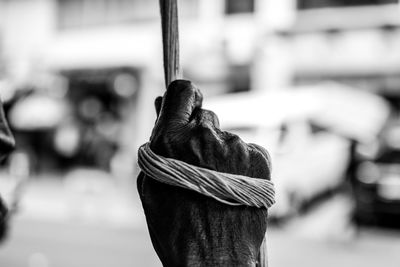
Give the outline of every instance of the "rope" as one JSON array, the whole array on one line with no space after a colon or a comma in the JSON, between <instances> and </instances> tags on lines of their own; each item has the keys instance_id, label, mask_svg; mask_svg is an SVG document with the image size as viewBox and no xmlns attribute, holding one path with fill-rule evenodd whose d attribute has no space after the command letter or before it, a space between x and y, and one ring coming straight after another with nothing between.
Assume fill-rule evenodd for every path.
<instances>
[{"instance_id":1,"label":"rope","mask_svg":"<svg viewBox=\"0 0 400 267\"><path fill-rule=\"evenodd\" d=\"M181 161L156 155L150 148L149 142L139 147L138 158L139 166L143 172L152 178L162 183L195 191L225 204L236 206L243 205L261 208L261 207L270 208L275 202L274 198L275 194L273 183L268 180L257 178L250 178L245 176L219 172L191 165Z\"/></svg>"}]
</instances>

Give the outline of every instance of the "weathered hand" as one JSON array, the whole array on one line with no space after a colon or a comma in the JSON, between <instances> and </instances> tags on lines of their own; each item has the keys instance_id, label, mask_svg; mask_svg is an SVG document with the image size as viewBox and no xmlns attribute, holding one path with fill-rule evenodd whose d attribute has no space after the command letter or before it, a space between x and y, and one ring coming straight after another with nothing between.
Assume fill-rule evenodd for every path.
<instances>
[{"instance_id":1,"label":"weathered hand","mask_svg":"<svg viewBox=\"0 0 400 267\"><path fill-rule=\"evenodd\" d=\"M153 245L164 266L254 266L258 255L260 246L265 234L266 228L267 209L263 209L241 206L229 206L192 191L159 183L148 177L144 173L140 173L138 180L138 188L144 209ZM270 179L270 161L267 152L262 148L253 144L246 144L238 136L220 130L217 116L213 112L201 109L202 101L202 96L199 90L188 81L180 80L172 82L164 96L157 98L155 103L158 117L150 139L150 147L157 154L162 156L177 159L198 166L218 171L266 179Z\"/></svg>"}]
</instances>

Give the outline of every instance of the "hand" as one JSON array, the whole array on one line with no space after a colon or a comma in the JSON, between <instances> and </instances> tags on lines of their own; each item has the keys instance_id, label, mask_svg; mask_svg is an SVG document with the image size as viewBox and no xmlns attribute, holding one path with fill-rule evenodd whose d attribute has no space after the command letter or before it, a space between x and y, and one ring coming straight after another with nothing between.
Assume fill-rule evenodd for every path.
<instances>
[{"instance_id":1,"label":"hand","mask_svg":"<svg viewBox=\"0 0 400 267\"><path fill-rule=\"evenodd\" d=\"M215 200L192 191L160 183L140 172L138 179L138 188L145 213L153 245L164 266L253 266L257 258L260 246L265 234L266 228L267 210L252 207L240 206L230 206L220 203ZM270 160L267 152L262 148L253 144L246 144L238 136L220 130L217 116L213 112L201 109L202 101L202 96L199 90L188 81L180 80L172 82L165 95L156 99L155 104L158 117L150 139L150 147L157 154L162 156L177 159L198 166L218 171L266 179L270 179Z\"/></svg>"}]
</instances>

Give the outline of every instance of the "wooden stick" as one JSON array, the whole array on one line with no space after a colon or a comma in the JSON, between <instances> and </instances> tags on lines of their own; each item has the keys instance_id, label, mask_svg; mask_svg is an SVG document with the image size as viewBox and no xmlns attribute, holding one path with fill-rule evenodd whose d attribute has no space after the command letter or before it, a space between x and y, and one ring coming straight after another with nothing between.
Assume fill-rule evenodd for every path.
<instances>
[{"instance_id":1,"label":"wooden stick","mask_svg":"<svg viewBox=\"0 0 400 267\"><path fill-rule=\"evenodd\" d=\"M159 0L161 16L162 31L163 47L163 54L165 80L166 88L174 80L182 78L179 55L179 38L178 17L178 13L177 0Z\"/></svg>"}]
</instances>

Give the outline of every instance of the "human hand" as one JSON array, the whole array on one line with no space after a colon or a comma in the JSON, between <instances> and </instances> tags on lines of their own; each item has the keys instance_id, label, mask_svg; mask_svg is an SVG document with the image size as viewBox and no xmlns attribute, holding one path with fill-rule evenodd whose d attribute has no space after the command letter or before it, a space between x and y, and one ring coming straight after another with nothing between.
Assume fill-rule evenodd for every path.
<instances>
[{"instance_id":1,"label":"human hand","mask_svg":"<svg viewBox=\"0 0 400 267\"><path fill-rule=\"evenodd\" d=\"M154 248L165 266L254 266L260 246L265 234L267 210L243 206L229 206L192 191L159 183L148 177L144 173L140 173L138 180L138 187ZM202 96L199 90L188 81L179 80L171 83L165 95L156 99L157 120L150 139L150 148L157 154L165 157L177 159L193 165L217 171L265 179L270 179L270 160L267 152L257 145L244 143L238 136L220 130L217 116L213 112L201 109L202 101Z\"/></svg>"}]
</instances>

